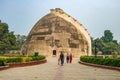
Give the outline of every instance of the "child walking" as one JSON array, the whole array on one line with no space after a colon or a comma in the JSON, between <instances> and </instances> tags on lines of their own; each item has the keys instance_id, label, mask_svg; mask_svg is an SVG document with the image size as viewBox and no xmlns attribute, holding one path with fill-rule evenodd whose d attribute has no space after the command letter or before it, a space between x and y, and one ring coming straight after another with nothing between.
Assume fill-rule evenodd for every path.
<instances>
[{"instance_id":1,"label":"child walking","mask_svg":"<svg viewBox=\"0 0 120 80\"><path fill-rule=\"evenodd\" d=\"M67 52L66 60L68 64L69 62L69 54Z\"/></svg>"},{"instance_id":2,"label":"child walking","mask_svg":"<svg viewBox=\"0 0 120 80\"><path fill-rule=\"evenodd\" d=\"M60 63L60 58L58 58L58 66Z\"/></svg>"}]
</instances>

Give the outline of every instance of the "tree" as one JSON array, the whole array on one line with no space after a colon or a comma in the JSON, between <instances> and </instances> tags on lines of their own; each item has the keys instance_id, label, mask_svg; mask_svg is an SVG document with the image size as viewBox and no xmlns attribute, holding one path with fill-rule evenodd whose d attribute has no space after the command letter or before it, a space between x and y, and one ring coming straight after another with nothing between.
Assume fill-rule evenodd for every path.
<instances>
[{"instance_id":1,"label":"tree","mask_svg":"<svg viewBox=\"0 0 120 80\"><path fill-rule=\"evenodd\" d=\"M25 41L27 37L28 36L18 34L17 36L16 34L16 45L21 46Z\"/></svg>"},{"instance_id":2,"label":"tree","mask_svg":"<svg viewBox=\"0 0 120 80\"><path fill-rule=\"evenodd\" d=\"M103 53L106 54L111 54L117 52L118 52L118 45L116 45L116 44L112 42L107 42L109 43L103 43L105 44L103 48Z\"/></svg>"},{"instance_id":3,"label":"tree","mask_svg":"<svg viewBox=\"0 0 120 80\"><path fill-rule=\"evenodd\" d=\"M98 38L94 40L92 40L92 44L93 48L92 49L95 53L95 49L94 51L95 47L96 47L97 52L100 51L102 51L103 54L107 54L118 53L120 52L120 44L118 44L117 40L113 40L113 33L109 30L105 30L104 32L104 36L100 38ZM95 45L96 42L96 46Z\"/></svg>"},{"instance_id":4,"label":"tree","mask_svg":"<svg viewBox=\"0 0 120 80\"><path fill-rule=\"evenodd\" d=\"M9 26L5 23L1 23L0 21L0 40L1 42L4 36L5 35L9 32L8 27Z\"/></svg>"},{"instance_id":5,"label":"tree","mask_svg":"<svg viewBox=\"0 0 120 80\"><path fill-rule=\"evenodd\" d=\"M11 46L15 46L17 44L15 44L16 42L16 38L14 34L14 32L8 32L10 33L6 33L3 38L3 42L4 42Z\"/></svg>"},{"instance_id":6,"label":"tree","mask_svg":"<svg viewBox=\"0 0 120 80\"><path fill-rule=\"evenodd\" d=\"M104 32L104 36L101 38L104 42L108 42L113 41L113 33L109 30L105 30Z\"/></svg>"},{"instance_id":7,"label":"tree","mask_svg":"<svg viewBox=\"0 0 120 80\"><path fill-rule=\"evenodd\" d=\"M118 44L118 52L120 55L120 41Z\"/></svg>"},{"instance_id":8,"label":"tree","mask_svg":"<svg viewBox=\"0 0 120 80\"><path fill-rule=\"evenodd\" d=\"M8 24L0 22L0 51L1 49L4 53L6 51L4 50L9 50L14 48L14 46L16 46L15 42L16 44L16 39L14 33L15 32L9 32L8 28Z\"/></svg>"}]
</instances>

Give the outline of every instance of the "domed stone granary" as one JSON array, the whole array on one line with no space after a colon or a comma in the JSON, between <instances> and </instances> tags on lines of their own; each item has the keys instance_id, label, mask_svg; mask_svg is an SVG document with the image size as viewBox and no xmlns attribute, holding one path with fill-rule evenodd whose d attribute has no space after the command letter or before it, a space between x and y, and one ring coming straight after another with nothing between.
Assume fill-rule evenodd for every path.
<instances>
[{"instance_id":1,"label":"domed stone granary","mask_svg":"<svg viewBox=\"0 0 120 80\"><path fill-rule=\"evenodd\" d=\"M25 55L34 55L35 52L39 52L37 53L47 56L57 56L59 55L61 51L65 54L68 53L73 53L71 54L75 57L78 57L82 55L91 55L91 39L89 34L87 30L84 26L75 19L66 13L61 9L59 8L55 8L57 9L51 9L51 12L38 21L34 26L30 32L26 41L23 45L21 49L22 54Z\"/></svg>"}]
</instances>

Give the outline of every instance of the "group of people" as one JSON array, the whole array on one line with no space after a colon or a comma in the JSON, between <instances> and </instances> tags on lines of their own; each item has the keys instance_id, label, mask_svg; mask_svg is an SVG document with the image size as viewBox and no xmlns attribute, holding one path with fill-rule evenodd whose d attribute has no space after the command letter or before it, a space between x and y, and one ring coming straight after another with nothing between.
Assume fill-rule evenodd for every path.
<instances>
[{"instance_id":1,"label":"group of people","mask_svg":"<svg viewBox=\"0 0 120 80\"><path fill-rule=\"evenodd\" d=\"M61 52L59 57L58 60L58 65L59 65L61 61L61 66L63 66L64 62L64 57L65 59L63 52ZM69 55L67 52L66 59L67 64L68 63L72 63L72 54Z\"/></svg>"}]
</instances>

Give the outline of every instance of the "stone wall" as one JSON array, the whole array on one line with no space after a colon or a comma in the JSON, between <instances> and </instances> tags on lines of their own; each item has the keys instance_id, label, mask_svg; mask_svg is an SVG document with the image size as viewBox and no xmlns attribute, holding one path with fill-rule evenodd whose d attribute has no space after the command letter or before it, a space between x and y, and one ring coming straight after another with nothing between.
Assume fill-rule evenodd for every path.
<instances>
[{"instance_id":1,"label":"stone wall","mask_svg":"<svg viewBox=\"0 0 120 80\"><path fill-rule=\"evenodd\" d=\"M58 8L54 9L53 8L49 14L45 16L37 22L30 32L28 38L25 43L22 47L22 53L26 55L33 55L35 51L36 52L40 52L38 53L48 56L52 56L53 54L53 50L56 50L57 54L55 55L58 56L61 50L62 52L63 50L64 54L68 53L72 53L74 55L72 56L79 57L81 55L91 55L91 41L89 33L87 31L82 24L81 24L76 20L67 14L62 10Z\"/></svg>"}]
</instances>

